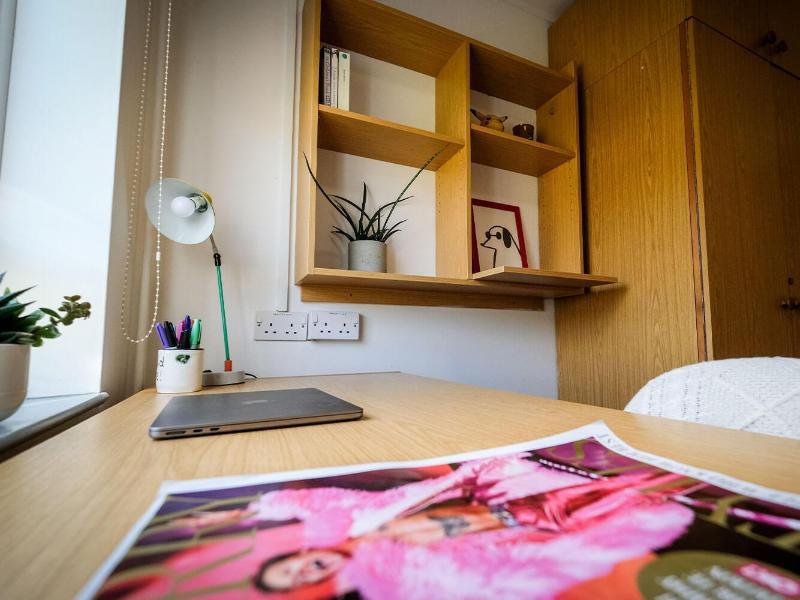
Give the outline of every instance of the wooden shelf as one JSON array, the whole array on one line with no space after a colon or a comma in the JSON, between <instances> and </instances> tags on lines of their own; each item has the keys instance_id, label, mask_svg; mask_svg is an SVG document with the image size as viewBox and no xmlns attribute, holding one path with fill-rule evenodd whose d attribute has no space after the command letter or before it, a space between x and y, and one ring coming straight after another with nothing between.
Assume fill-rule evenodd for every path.
<instances>
[{"instance_id":1,"label":"wooden shelf","mask_svg":"<svg viewBox=\"0 0 800 600\"><path fill-rule=\"evenodd\" d=\"M544 286L557 286L561 288L578 288L582 289L595 286L612 284L617 282L617 278L598 275L567 273L509 266L502 266L472 274L474 280Z\"/></svg>"},{"instance_id":2,"label":"wooden shelf","mask_svg":"<svg viewBox=\"0 0 800 600\"><path fill-rule=\"evenodd\" d=\"M574 153L546 144L521 138L506 132L501 132L473 123L471 127L472 145L472 161L481 164L536 177L540 176L575 157Z\"/></svg>"},{"instance_id":3,"label":"wooden shelf","mask_svg":"<svg viewBox=\"0 0 800 600\"><path fill-rule=\"evenodd\" d=\"M337 286L348 286L356 288L380 288L390 290L412 290L432 292L461 293L480 295L500 295L535 298L555 298L576 295L582 293L582 286L577 286L567 273L563 281L568 283L562 286L554 283L536 284L527 281L525 285L503 282L489 281L391 273L379 273L323 268L317 267L296 282L298 285ZM553 281L558 274L552 274Z\"/></svg>"},{"instance_id":4,"label":"wooden shelf","mask_svg":"<svg viewBox=\"0 0 800 600\"><path fill-rule=\"evenodd\" d=\"M441 154L427 167L434 172L465 144L455 138L324 105L319 105L318 144L320 148L418 168L437 152L442 150Z\"/></svg>"},{"instance_id":5,"label":"wooden shelf","mask_svg":"<svg viewBox=\"0 0 800 600\"><path fill-rule=\"evenodd\" d=\"M543 66L534 62L471 39L470 47L471 87L477 91L534 109L537 109L572 83L573 79L566 74Z\"/></svg>"}]
</instances>

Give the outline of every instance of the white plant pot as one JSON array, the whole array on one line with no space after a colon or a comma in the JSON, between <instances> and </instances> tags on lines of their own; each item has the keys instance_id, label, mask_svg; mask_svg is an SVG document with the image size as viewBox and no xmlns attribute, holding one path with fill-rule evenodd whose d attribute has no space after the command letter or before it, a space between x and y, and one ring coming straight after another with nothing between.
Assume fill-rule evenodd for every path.
<instances>
[{"instance_id":1,"label":"white plant pot","mask_svg":"<svg viewBox=\"0 0 800 600\"><path fill-rule=\"evenodd\" d=\"M31 346L16 344L0 344L0 421L10 417L19 408L27 394L28 378Z\"/></svg>"},{"instance_id":2,"label":"white plant pot","mask_svg":"<svg viewBox=\"0 0 800 600\"><path fill-rule=\"evenodd\" d=\"M375 272L386 272L387 265L386 258L386 243L372 240L358 240L349 242L348 247L348 268L351 270Z\"/></svg>"}]
</instances>

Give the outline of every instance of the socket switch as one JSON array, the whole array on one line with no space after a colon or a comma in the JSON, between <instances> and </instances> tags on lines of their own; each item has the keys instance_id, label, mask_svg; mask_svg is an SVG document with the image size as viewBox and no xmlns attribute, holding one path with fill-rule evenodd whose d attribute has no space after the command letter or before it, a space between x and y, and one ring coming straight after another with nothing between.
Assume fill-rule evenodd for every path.
<instances>
[{"instance_id":1,"label":"socket switch","mask_svg":"<svg viewBox=\"0 0 800 600\"><path fill-rule=\"evenodd\" d=\"M340 312L311 312L309 321L308 336L308 340L359 340L360 316L357 312Z\"/></svg>"},{"instance_id":2,"label":"socket switch","mask_svg":"<svg viewBox=\"0 0 800 600\"><path fill-rule=\"evenodd\" d=\"M305 341L307 337L307 325L308 313L302 312L256 311L256 317L254 339L260 341Z\"/></svg>"}]
</instances>

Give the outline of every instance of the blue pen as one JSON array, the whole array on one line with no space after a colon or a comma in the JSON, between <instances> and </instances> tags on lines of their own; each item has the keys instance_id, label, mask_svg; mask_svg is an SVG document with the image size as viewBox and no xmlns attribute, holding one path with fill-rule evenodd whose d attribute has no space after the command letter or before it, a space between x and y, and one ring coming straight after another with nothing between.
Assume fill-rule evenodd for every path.
<instances>
[{"instance_id":1,"label":"blue pen","mask_svg":"<svg viewBox=\"0 0 800 600\"><path fill-rule=\"evenodd\" d=\"M169 344L168 337L166 333L163 324L157 321L156 326L156 330L159 337L164 348L168 348Z\"/></svg>"}]
</instances>

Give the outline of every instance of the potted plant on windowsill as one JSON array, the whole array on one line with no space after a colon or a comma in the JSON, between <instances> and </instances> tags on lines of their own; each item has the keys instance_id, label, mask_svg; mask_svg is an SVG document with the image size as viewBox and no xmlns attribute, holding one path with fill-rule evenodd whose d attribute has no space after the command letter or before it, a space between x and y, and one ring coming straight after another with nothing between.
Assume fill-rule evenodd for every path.
<instances>
[{"instance_id":1,"label":"potted plant on windowsill","mask_svg":"<svg viewBox=\"0 0 800 600\"><path fill-rule=\"evenodd\" d=\"M405 223L407 218L390 225L390 221L396 206L414 196L403 196L419 175L439 154L441 150L424 163L403 189L395 200L380 206L370 215L366 208L367 196L367 184L363 183L361 205L341 196L327 193L314 174L305 155L306 166L316 186L326 199L345 220L349 228L349 232L335 225L332 232L348 239L348 269L357 271L386 272L387 240L400 230L399 226ZM350 209L356 210L357 218L350 214Z\"/></svg>"},{"instance_id":2,"label":"potted plant on windowsill","mask_svg":"<svg viewBox=\"0 0 800 600\"><path fill-rule=\"evenodd\" d=\"M80 295L66 296L57 311L46 308L37 309L24 315L25 309L34 302L20 303L18 297L33 288L27 288L12 293L7 287L0 299L0 421L9 417L18 409L27 394L27 388L31 346L40 347L45 339L53 339L60 335L59 327L71 325L75 319L85 319L89 317L91 306L89 302L80 302ZM49 322L42 324L38 323L47 316ZM0 273L1 284L5 273Z\"/></svg>"}]
</instances>

